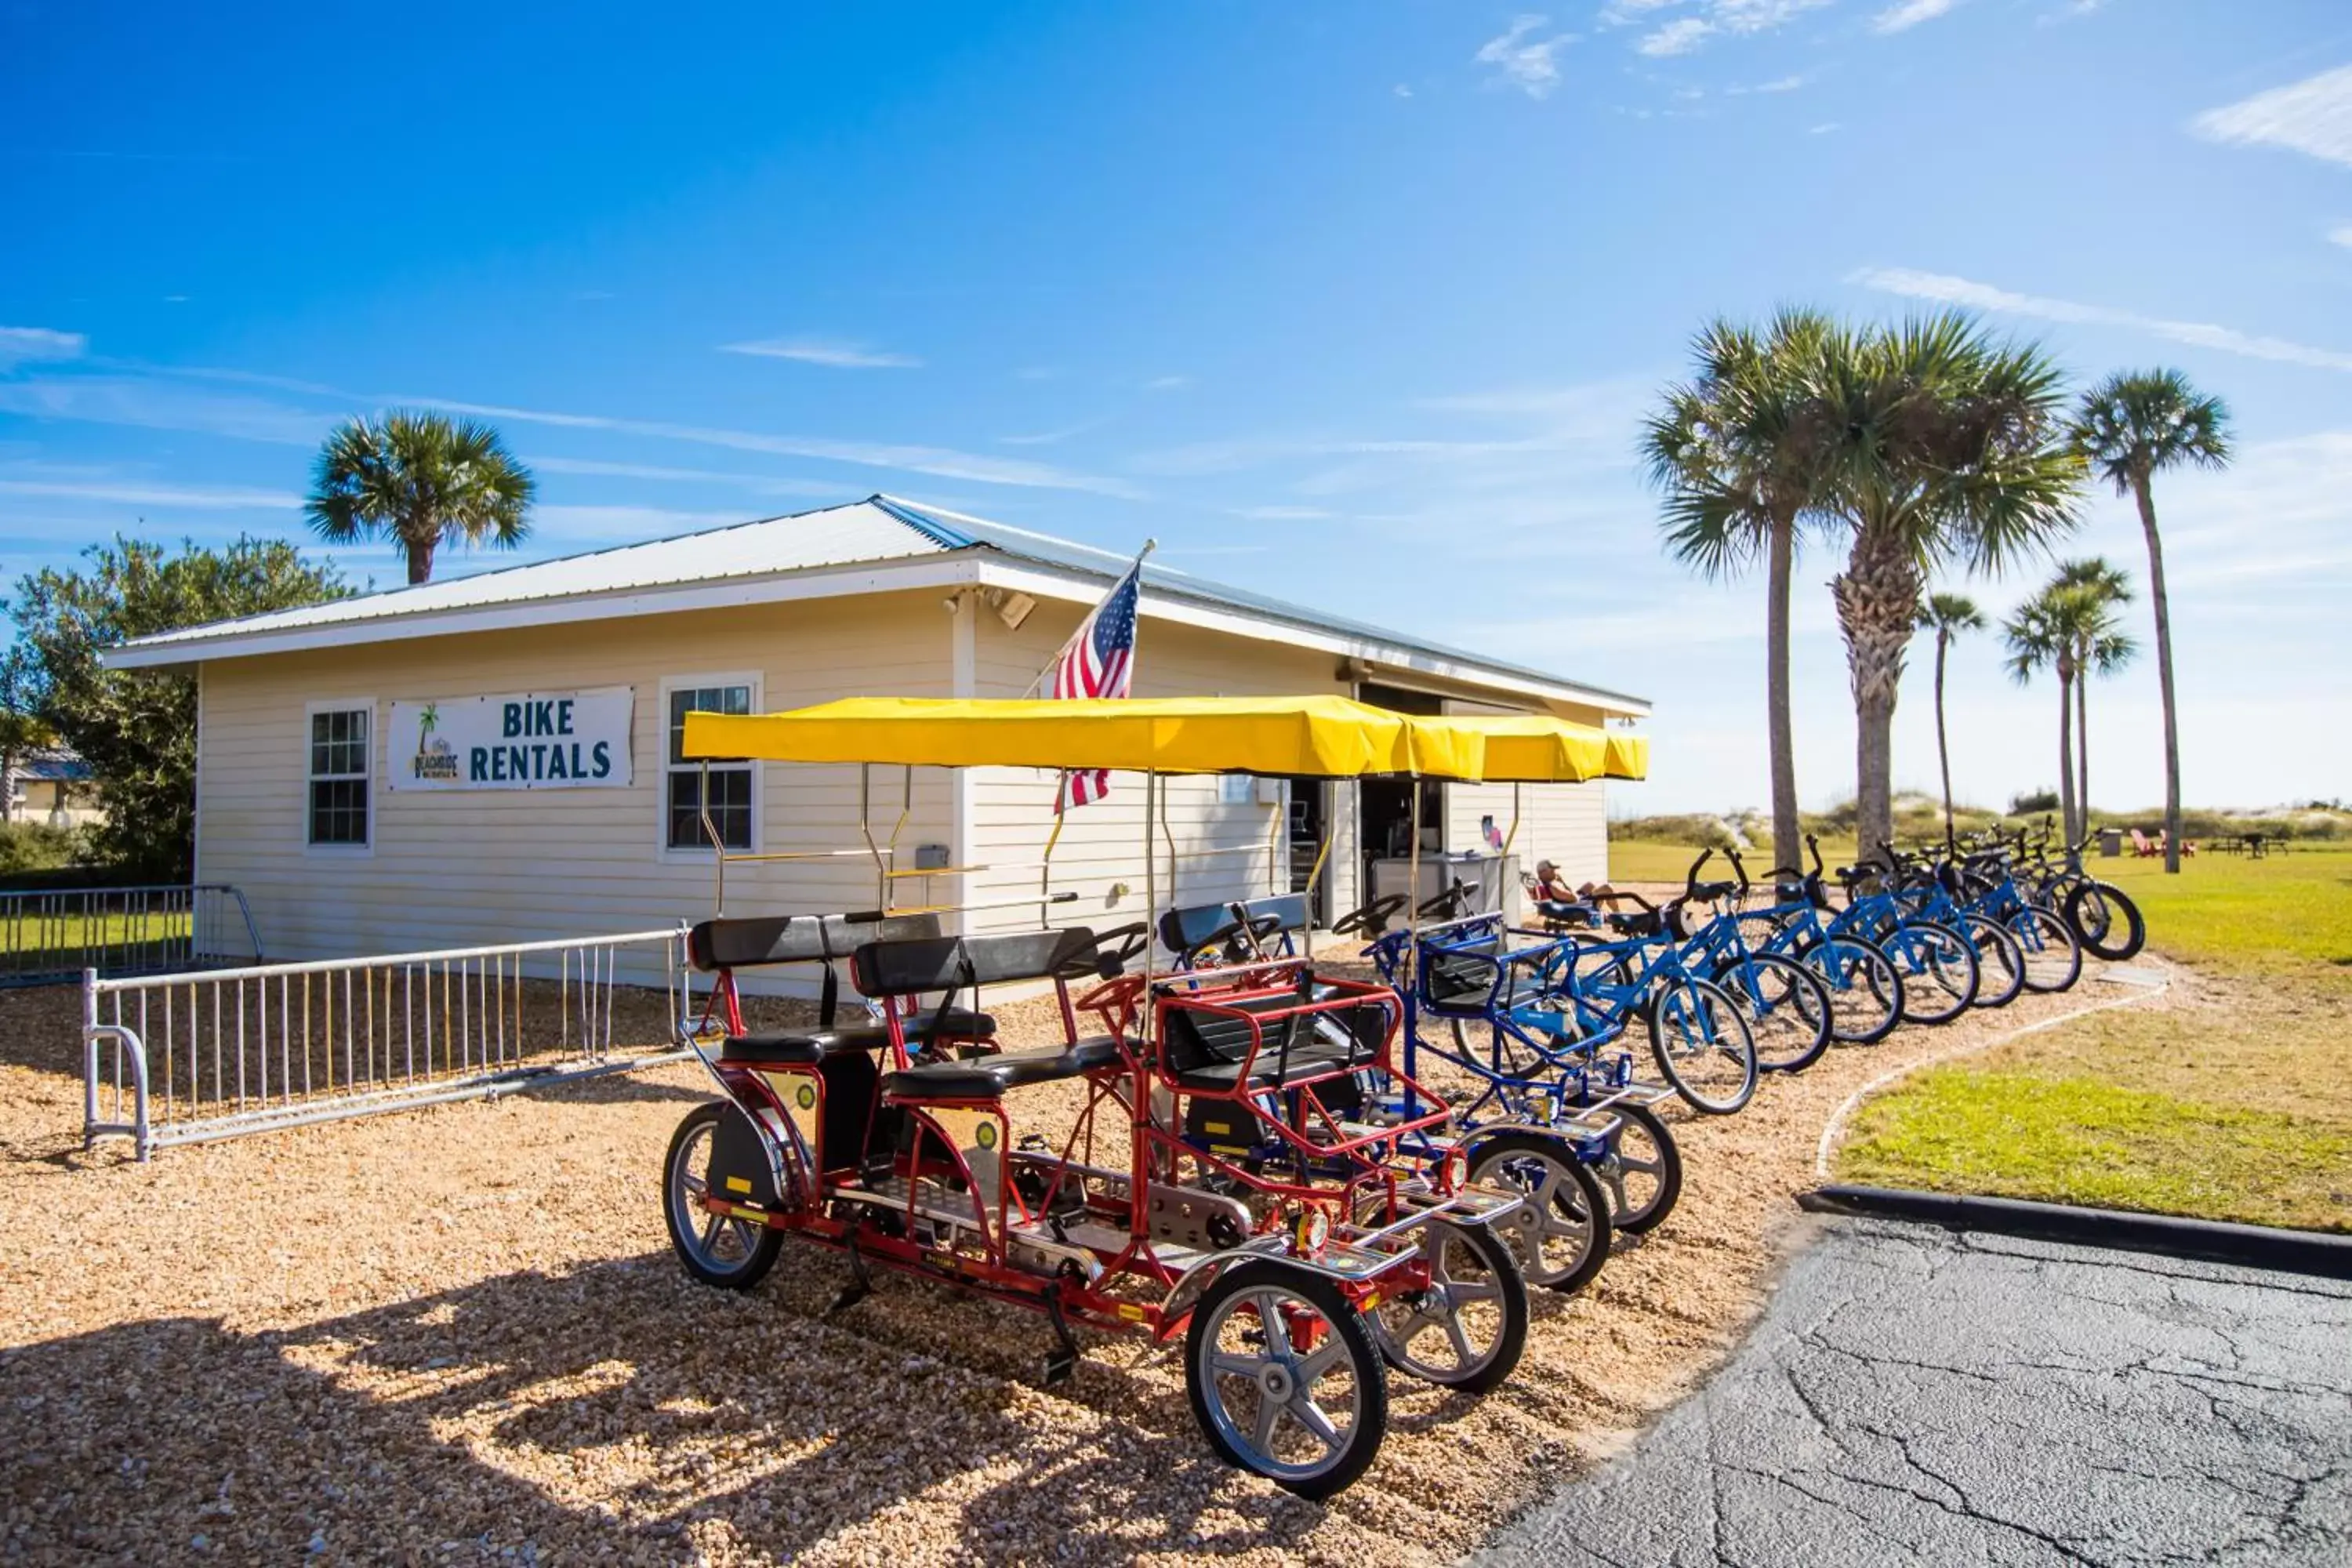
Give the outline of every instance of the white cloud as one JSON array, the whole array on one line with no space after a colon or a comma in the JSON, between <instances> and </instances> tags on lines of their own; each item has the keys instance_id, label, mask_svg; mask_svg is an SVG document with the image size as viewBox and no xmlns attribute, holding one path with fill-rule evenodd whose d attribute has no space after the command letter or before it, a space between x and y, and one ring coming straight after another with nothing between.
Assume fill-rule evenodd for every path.
<instances>
[{"instance_id":1,"label":"white cloud","mask_svg":"<svg viewBox=\"0 0 2352 1568\"><path fill-rule=\"evenodd\" d=\"M784 495L839 496L841 485L820 480L782 479L749 473L569 458L525 455L520 459L533 471L595 477L626 478L656 481L732 484L760 493Z\"/></svg>"},{"instance_id":2,"label":"white cloud","mask_svg":"<svg viewBox=\"0 0 2352 1568\"><path fill-rule=\"evenodd\" d=\"M2199 115L2191 122L2191 131L2206 139L2228 144L2273 144L2339 163L2352 164L2352 67L2347 65Z\"/></svg>"},{"instance_id":3,"label":"white cloud","mask_svg":"<svg viewBox=\"0 0 2352 1568\"><path fill-rule=\"evenodd\" d=\"M597 430L735 449L810 458L1007 486L1081 491L1135 499L1141 493L1125 481L1071 471L1046 464L925 446L787 436L611 416L530 409L404 394L378 400L384 404L425 406L487 418L568 428Z\"/></svg>"},{"instance_id":4,"label":"white cloud","mask_svg":"<svg viewBox=\"0 0 2352 1568\"><path fill-rule=\"evenodd\" d=\"M1313 521L1331 518L1334 514L1325 509L1290 505L1265 505L1236 509L1232 515L1253 521Z\"/></svg>"},{"instance_id":5,"label":"white cloud","mask_svg":"<svg viewBox=\"0 0 2352 1568\"><path fill-rule=\"evenodd\" d=\"M1752 85L1734 85L1724 89L1727 97L1755 94L1775 94L1795 90L1804 86L1809 79L1801 74L1793 74L1779 79Z\"/></svg>"},{"instance_id":6,"label":"white cloud","mask_svg":"<svg viewBox=\"0 0 2352 1568\"><path fill-rule=\"evenodd\" d=\"M1108 421L1103 419L1095 419L1047 431L999 437L999 444L1019 446L1039 446L1057 444L1073 437L1098 427Z\"/></svg>"},{"instance_id":7,"label":"white cloud","mask_svg":"<svg viewBox=\"0 0 2352 1568\"><path fill-rule=\"evenodd\" d=\"M1184 389L1192 385L1193 378L1183 374L1167 374L1150 379L1141 384L1141 389L1147 391L1169 391Z\"/></svg>"},{"instance_id":8,"label":"white cloud","mask_svg":"<svg viewBox=\"0 0 2352 1568\"><path fill-rule=\"evenodd\" d=\"M1692 51L1717 30L1713 23L1698 17L1685 17L1673 21L1641 38L1634 46L1638 53L1654 58L1672 57Z\"/></svg>"},{"instance_id":9,"label":"white cloud","mask_svg":"<svg viewBox=\"0 0 2352 1568\"><path fill-rule=\"evenodd\" d=\"M1686 0L1612 0L1598 16L1597 24L1603 27L1612 27L1633 24L1648 14L1674 5L1685 4Z\"/></svg>"},{"instance_id":10,"label":"white cloud","mask_svg":"<svg viewBox=\"0 0 2352 1568\"><path fill-rule=\"evenodd\" d=\"M1549 95L1559 85L1559 74L1555 57L1559 49L1577 41L1575 35L1561 32L1544 38L1535 36L1549 24L1549 17L1536 13L1517 16L1507 30L1481 47L1474 59L1496 68L1488 85L1515 87L1537 100Z\"/></svg>"},{"instance_id":11,"label":"white cloud","mask_svg":"<svg viewBox=\"0 0 2352 1568\"><path fill-rule=\"evenodd\" d=\"M2337 226L2329 231L2326 237L2333 243L2338 246L2352 249L2352 225Z\"/></svg>"},{"instance_id":12,"label":"white cloud","mask_svg":"<svg viewBox=\"0 0 2352 1568\"><path fill-rule=\"evenodd\" d=\"M121 505L196 510L290 509L301 506L301 497L283 492L219 487L180 485L154 485L126 481L61 482L0 479L0 494L98 501Z\"/></svg>"},{"instance_id":13,"label":"white cloud","mask_svg":"<svg viewBox=\"0 0 2352 1568\"><path fill-rule=\"evenodd\" d=\"M1836 132L1842 129L1842 122L1831 121L1815 124L1808 129L1807 135L1820 135Z\"/></svg>"},{"instance_id":14,"label":"white cloud","mask_svg":"<svg viewBox=\"0 0 2352 1568\"><path fill-rule=\"evenodd\" d=\"M1882 292L1999 313L2020 315L2054 321L2122 327L2177 342L2252 358L2352 372L2352 354L2271 337L2253 335L2216 325L2154 318L2117 309L2021 294L1961 278L1902 268L1864 268L1851 275L1848 280Z\"/></svg>"},{"instance_id":15,"label":"white cloud","mask_svg":"<svg viewBox=\"0 0 2352 1568\"><path fill-rule=\"evenodd\" d=\"M723 345L722 352L755 356L784 359L833 368L862 369L881 368L908 368L919 366L923 361L912 356L877 351L854 342L805 337L750 342Z\"/></svg>"},{"instance_id":16,"label":"white cloud","mask_svg":"<svg viewBox=\"0 0 2352 1568\"><path fill-rule=\"evenodd\" d=\"M1743 37L1780 28L1801 14L1830 4L1832 0L1700 0L1698 15L1678 17L1641 37L1633 46L1637 53L1654 58L1687 54L1717 35ZM1621 20L1630 20L1638 14L1664 8L1661 5L1644 5L1636 11L1622 11Z\"/></svg>"},{"instance_id":17,"label":"white cloud","mask_svg":"<svg viewBox=\"0 0 2352 1568\"><path fill-rule=\"evenodd\" d=\"M1948 13L1957 5L1957 0L1903 0L1873 16L1870 23L1871 30L1882 36L1898 33Z\"/></svg>"},{"instance_id":18,"label":"white cloud","mask_svg":"<svg viewBox=\"0 0 2352 1568\"><path fill-rule=\"evenodd\" d=\"M131 376L58 375L0 382L0 412L31 417L192 432L278 444L312 446L332 428L333 416L252 397L198 391Z\"/></svg>"},{"instance_id":19,"label":"white cloud","mask_svg":"<svg viewBox=\"0 0 2352 1568\"><path fill-rule=\"evenodd\" d=\"M87 339L83 334L42 328L0 326L0 372L16 363L33 361L60 361L80 358L87 347Z\"/></svg>"},{"instance_id":20,"label":"white cloud","mask_svg":"<svg viewBox=\"0 0 2352 1568\"><path fill-rule=\"evenodd\" d=\"M1397 83L1391 89L1393 96L1402 99L1410 99L1414 96L1412 89L1409 85L1402 83Z\"/></svg>"}]
</instances>

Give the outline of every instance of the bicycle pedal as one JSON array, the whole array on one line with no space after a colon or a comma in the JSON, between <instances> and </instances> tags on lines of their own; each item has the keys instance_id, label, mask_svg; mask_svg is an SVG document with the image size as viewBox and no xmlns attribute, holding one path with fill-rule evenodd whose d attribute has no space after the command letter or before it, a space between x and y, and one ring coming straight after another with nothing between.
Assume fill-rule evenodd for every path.
<instances>
[{"instance_id":1,"label":"bicycle pedal","mask_svg":"<svg viewBox=\"0 0 2352 1568\"><path fill-rule=\"evenodd\" d=\"M1076 1350L1069 1348L1058 1348L1045 1353L1043 1359L1042 1385L1047 1388L1055 1387L1074 1380L1079 1358Z\"/></svg>"}]
</instances>

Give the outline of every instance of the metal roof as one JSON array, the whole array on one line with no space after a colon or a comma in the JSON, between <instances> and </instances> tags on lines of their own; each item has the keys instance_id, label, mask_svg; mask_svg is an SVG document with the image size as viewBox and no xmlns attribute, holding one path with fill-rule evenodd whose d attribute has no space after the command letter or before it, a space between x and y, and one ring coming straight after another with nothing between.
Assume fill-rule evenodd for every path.
<instances>
[{"instance_id":1,"label":"metal roof","mask_svg":"<svg viewBox=\"0 0 2352 1568\"><path fill-rule=\"evenodd\" d=\"M122 666L152 666L268 651L270 645L313 647L340 626L368 641L478 626L482 614L509 607L643 595L658 590L741 584L836 569L979 554L1108 584L1127 568L1131 557L879 493L864 500L151 636L115 649ZM1147 613L1152 601L1179 601L1483 672L1637 712L1647 710L1646 700L1325 613L1147 562L1144 572Z\"/></svg>"}]
</instances>

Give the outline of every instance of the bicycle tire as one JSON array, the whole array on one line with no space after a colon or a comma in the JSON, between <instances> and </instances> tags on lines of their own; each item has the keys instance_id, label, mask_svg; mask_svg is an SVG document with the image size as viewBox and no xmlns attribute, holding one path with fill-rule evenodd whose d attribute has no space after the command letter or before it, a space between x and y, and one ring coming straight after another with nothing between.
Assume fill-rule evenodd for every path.
<instances>
[{"instance_id":1,"label":"bicycle tire","mask_svg":"<svg viewBox=\"0 0 2352 1568\"><path fill-rule=\"evenodd\" d=\"M2000 922L1979 913L1963 913L1958 927L1978 951L1980 981L1974 1006L1989 1009L2006 1007L2023 991L2025 966L2022 951L2014 933Z\"/></svg>"},{"instance_id":2,"label":"bicycle tire","mask_svg":"<svg viewBox=\"0 0 2352 1568\"><path fill-rule=\"evenodd\" d=\"M1654 1057L1663 1075L1692 1109L1706 1115L1729 1115L1744 1108L1752 1099L1759 1076L1754 1038L1742 1010L1730 994L1710 982L1684 978L1653 996L1647 1021ZM1717 1056L1727 1058L1739 1068L1735 1082L1723 1088L1712 1078L1702 1082L1696 1070Z\"/></svg>"},{"instance_id":3,"label":"bicycle tire","mask_svg":"<svg viewBox=\"0 0 2352 1568\"><path fill-rule=\"evenodd\" d=\"M1882 1042L1902 1021L1905 994L1903 977L1892 958L1874 942L1849 935L1807 942L1793 954L1822 979L1832 998L1832 1038L1838 1044L1869 1046Z\"/></svg>"},{"instance_id":4,"label":"bicycle tire","mask_svg":"<svg viewBox=\"0 0 2352 1568\"><path fill-rule=\"evenodd\" d=\"M1903 1015L1906 1021L1932 1026L1950 1023L1969 1011L1981 982L1975 947L1948 926L1936 921L1917 921L1894 928L1880 944L1901 969L1905 994Z\"/></svg>"},{"instance_id":5,"label":"bicycle tire","mask_svg":"<svg viewBox=\"0 0 2352 1568\"><path fill-rule=\"evenodd\" d=\"M1832 1009L1827 986L1820 975L1795 959L1778 953L1759 953L1726 959L1709 977L1741 1006L1755 1037L1759 1071L1796 1073L1809 1068L1825 1053L1832 1040ZM1768 1037L1778 1044L1768 1047Z\"/></svg>"},{"instance_id":6,"label":"bicycle tire","mask_svg":"<svg viewBox=\"0 0 2352 1568\"><path fill-rule=\"evenodd\" d=\"M2125 962L2136 956L2145 946L2147 933L2144 917L2136 903L2128 896L2112 885L2086 879L2068 891L2063 913L2084 950L2107 962ZM2121 941L2111 941L2117 916L2124 922Z\"/></svg>"},{"instance_id":7,"label":"bicycle tire","mask_svg":"<svg viewBox=\"0 0 2352 1568\"><path fill-rule=\"evenodd\" d=\"M2083 951L2072 930L2061 917L2046 910L2030 907L2012 914L2005 923L2020 942L2026 963L2025 989L2051 994L2069 990L2080 978Z\"/></svg>"}]
</instances>

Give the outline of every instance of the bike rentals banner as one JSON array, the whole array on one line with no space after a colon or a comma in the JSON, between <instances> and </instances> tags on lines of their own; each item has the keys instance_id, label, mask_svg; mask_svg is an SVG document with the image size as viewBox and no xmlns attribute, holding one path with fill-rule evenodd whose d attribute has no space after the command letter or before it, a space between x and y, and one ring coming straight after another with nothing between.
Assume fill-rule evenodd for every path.
<instances>
[{"instance_id":1,"label":"bike rentals banner","mask_svg":"<svg viewBox=\"0 0 2352 1568\"><path fill-rule=\"evenodd\" d=\"M527 693L393 702L387 743L389 787L398 790L531 790L629 786L632 781L631 732L634 689L617 687L589 690Z\"/></svg>"}]
</instances>

